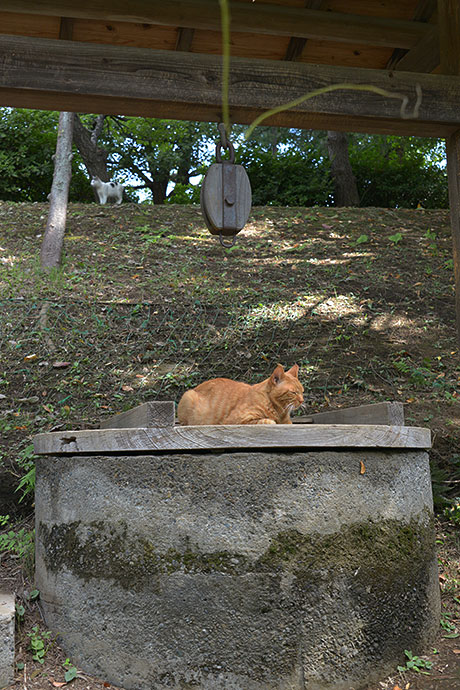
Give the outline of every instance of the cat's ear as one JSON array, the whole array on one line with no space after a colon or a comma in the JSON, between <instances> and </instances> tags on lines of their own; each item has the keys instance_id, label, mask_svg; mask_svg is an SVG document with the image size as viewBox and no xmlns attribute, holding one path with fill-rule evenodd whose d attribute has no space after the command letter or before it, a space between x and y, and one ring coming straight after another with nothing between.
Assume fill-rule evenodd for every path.
<instances>
[{"instance_id":1,"label":"cat's ear","mask_svg":"<svg viewBox=\"0 0 460 690\"><path fill-rule=\"evenodd\" d=\"M276 385L284 378L284 374L285 374L283 366L279 363L273 372L270 378L271 384L272 382L275 386Z\"/></svg>"},{"instance_id":2,"label":"cat's ear","mask_svg":"<svg viewBox=\"0 0 460 690\"><path fill-rule=\"evenodd\" d=\"M294 364L288 372L285 373L287 373L297 378L298 378L299 366L296 364Z\"/></svg>"}]
</instances>

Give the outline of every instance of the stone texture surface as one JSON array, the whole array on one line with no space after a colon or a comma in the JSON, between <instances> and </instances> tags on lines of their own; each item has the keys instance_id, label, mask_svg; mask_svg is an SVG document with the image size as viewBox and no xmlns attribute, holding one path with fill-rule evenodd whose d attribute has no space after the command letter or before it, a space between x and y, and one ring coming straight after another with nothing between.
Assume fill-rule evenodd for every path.
<instances>
[{"instance_id":1,"label":"stone texture surface","mask_svg":"<svg viewBox=\"0 0 460 690\"><path fill-rule=\"evenodd\" d=\"M37 526L37 581L48 625L61 634L64 649L84 668L128 689L199 688L214 690L338 690L363 685L401 662L406 647L419 652L429 643L439 622L439 603L428 457L424 451L345 451L207 453L133 456L40 457L37 462L36 512Z\"/></svg>"},{"instance_id":2,"label":"stone texture surface","mask_svg":"<svg viewBox=\"0 0 460 690\"><path fill-rule=\"evenodd\" d=\"M14 595L0 591L0 689L5 687L13 682L14 678L14 661L15 639L14 635L15 629L15 600Z\"/></svg>"}]
</instances>

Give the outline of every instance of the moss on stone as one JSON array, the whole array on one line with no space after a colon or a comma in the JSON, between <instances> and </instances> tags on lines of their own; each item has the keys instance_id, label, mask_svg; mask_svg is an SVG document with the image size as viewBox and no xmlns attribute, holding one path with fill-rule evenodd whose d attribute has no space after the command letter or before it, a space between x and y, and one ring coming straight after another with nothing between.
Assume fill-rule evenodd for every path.
<instances>
[{"instance_id":1,"label":"moss on stone","mask_svg":"<svg viewBox=\"0 0 460 690\"><path fill-rule=\"evenodd\" d=\"M200 553L189 544L181 551L172 548L163 553L158 551L153 541L132 534L124 522L107 526L102 521L83 524L79 521L50 527L42 522L39 527L39 539L43 546L43 555L47 569L55 573L64 567L85 581L94 578L114 580L121 588L137 590L147 585L154 589L160 575L177 572L194 573L219 573L237 575L253 572L278 574L289 571L300 580L313 578L315 572L324 571L349 573L359 568L364 575L383 585L396 577L412 581L412 574L432 562L434 546L434 527L431 518L424 522L414 520L405 525L395 520L372 521L342 528L339 532L329 535L313 534L305 535L295 530L287 530L276 535L268 549L255 562L242 554L223 551Z\"/></svg>"}]
</instances>

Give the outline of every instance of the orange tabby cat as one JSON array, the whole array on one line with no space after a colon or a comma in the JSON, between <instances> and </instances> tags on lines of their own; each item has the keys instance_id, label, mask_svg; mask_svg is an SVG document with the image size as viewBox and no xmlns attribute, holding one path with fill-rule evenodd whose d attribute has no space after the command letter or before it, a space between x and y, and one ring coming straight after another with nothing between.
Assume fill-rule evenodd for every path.
<instances>
[{"instance_id":1,"label":"orange tabby cat","mask_svg":"<svg viewBox=\"0 0 460 690\"><path fill-rule=\"evenodd\" d=\"M286 372L279 363L269 378L257 384L252 385L223 378L211 379L184 393L178 405L178 417L181 425L287 424L291 423L290 412L298 408L303 402L303 387L298 378L299 366L295 365Z\"/></svg>"}]
</instances>

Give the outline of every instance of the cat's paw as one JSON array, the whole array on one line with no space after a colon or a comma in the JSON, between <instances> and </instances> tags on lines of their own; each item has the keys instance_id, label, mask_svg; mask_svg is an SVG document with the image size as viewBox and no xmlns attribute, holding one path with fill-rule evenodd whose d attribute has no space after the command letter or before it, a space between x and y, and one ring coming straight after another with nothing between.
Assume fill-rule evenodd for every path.
<instances>
[{"instance_id":1,"label":"cat's paw","mask_svg":"<svg viewBox=\"0 0 460 690\"><path fill-rule=\"evenodd\" d=\"M273 420L268 418L264 418L257 421L257 424L275 424L277 423Z\"/></svg>"}]
</instances>

